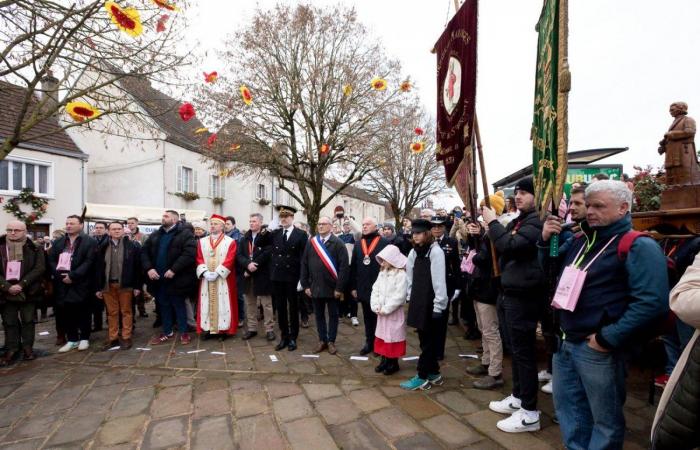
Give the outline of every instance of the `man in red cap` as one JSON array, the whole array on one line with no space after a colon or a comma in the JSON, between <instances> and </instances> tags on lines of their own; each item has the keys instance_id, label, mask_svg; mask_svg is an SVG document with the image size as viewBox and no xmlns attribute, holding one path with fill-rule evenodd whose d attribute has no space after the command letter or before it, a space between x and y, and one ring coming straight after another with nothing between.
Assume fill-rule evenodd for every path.
<instances>
[{"instance_id":1,"label":"man in red cap","mask_svg":"<svg viewBox=\"0 0 700 450\"><path fill-rule=\"evenodd\" d=\"M197 319L197 333L206 332L211 334L232 335L236 333L238 324L237 289L235 267L235 261L237 246L237 242L224 233L225 218L215 214L210 217L210 236L198 240L196 263L197 263L196 274L200 280L199 299Z\"/></svg>"}]
</instances>

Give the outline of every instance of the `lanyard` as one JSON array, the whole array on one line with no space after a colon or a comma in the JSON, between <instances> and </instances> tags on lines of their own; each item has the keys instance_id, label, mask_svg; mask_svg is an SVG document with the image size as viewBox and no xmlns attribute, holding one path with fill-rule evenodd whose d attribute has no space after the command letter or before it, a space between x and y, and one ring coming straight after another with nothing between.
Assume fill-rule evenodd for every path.
<instances>
[{"instance_id":1,"label":"lanyard","mask_svg":"<svg viewBox=\"0 0 700 450\"><path fill-rule=\"evenodd\" d=\"M601 255L608 247L618 236L617 234L610 238L610 239L588 264L584 267L583 272L587 271L590 267ZM585 257L586 253L591 249L592 244L587 246L587 250L579 260L577 266L575 263L574 268L578 269L578 267L582 262ZM581 252L579 250L579 255ZM578 259L578 254L577 257Z\"/></svg>"},{"instance_id":2,"label":"lanyard","mask_svg":"<svg viewBox=\"0 0 700 450\"><path fill-rule=\"evenodd\" d=\"M379 242L380 238L379 236L376 236L373 240L369 247L369 249L367 248L367 244L365 239L361 239L361 245L364 257L369 257L370 254L374 251L377 246Z\"/></svg>"},{"instance_id":3,"label":"lanyard","mask_svg":"<svg viewBox=\"0 0 700 450\"><path fill-rule=\"evenodd\" d=\"M586 237L587 242L581 248L575 258L573 264L574 268L579 268L585 257L595 243L597 236L597 231L594 231L593 238L590 242L587 236ZM585 252L584 250L585 247Z\"/></svg>"}]
</instances>

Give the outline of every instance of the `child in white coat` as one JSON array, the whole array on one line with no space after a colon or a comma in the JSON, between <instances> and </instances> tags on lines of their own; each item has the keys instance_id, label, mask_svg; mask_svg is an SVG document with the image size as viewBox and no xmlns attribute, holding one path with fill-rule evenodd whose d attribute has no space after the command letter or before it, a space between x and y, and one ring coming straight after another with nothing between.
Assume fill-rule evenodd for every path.
<instances>
[{"instance_id":1,"label":"child in white coat","mask_svg":"<svg viewBox=\"0 0 700 450\"><path fill-rule=\"evenodd\" d=\"M377 279L373 286L370 301L371 310L378 315L375 334L374 351L382 356L381 363L375 368L375 372L390 375L399 371L398 358L404 356L406 351L406 325L403 305L405 304L407 293L407 281L405 269L407 259L395 245L388 245L376 256L381 268Z\"/></svg>"}]
</instances>

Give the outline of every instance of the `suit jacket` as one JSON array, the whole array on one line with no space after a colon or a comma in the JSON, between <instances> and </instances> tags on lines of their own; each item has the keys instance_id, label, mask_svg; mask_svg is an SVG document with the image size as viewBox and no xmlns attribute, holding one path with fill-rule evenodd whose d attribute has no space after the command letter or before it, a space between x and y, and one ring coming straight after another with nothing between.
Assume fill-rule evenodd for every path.
<instances>
[{"instance_id":1,"label":"suit jacket","mask_svg":"<svg viewBox=\"0 0 700 450\"><path fill-rule=\"evenodd\" d=\"M23 294L22 298L27 301L33 302L42 300L44 293L42 283L45 272L45 256L43 248L36 246L28 237L23 247L23 259L20 270L20 280L7 281L5 278L8 258L6 236L0 236L0 300L14 299L21 296L11 296L8 291L11 286L15 284L21 284L23 290Z\"/></svg>"},{"instance_id":2,"label":"suit jacket","mask_svg":"<svg viewBox=\"0 0 700 450\"><path fill-rule=\"evenodd\" d=\"M141 290L144 282L143 273L141 269L141 247L137 241L133 241L123 236L124 249L123 254L121 281L121 287L125 289L136 289ZM110 239L103 243L99 248L95 263L95 282L96 291L103 291L107 284L106 265L105 257L111 249Z\"/></svg>"},{"instance_id":3,"label":"suit jacket","mask_svg":"<svg viewBox=\"0 0 700 450\"><path fill-rule=\"evenodd\" d=\"M85 301L94 296L94 261L97 254L97 243L93 238L81 232L75 240L71 261L70 269L68 275L72 281L71 285L62 282L63 277L58 273L57 268L59 257L66 247L69 240L67 235L56 240L52 245L49 256L49 263L54 285L54 297L57 304L62 305L66 303L79 303Z\"/></svg>"},{"instance_id":4,"label":"suit jacket","mask_svg":"<svg viewBox=\"0 0 700 450\"><path fill-rule=\"evenodd\" d=\"M283 282L296 283L300 280L301 266L301 262L308 240L308 235L300 229L293 226L287 240L284 240L283 228L276 229L272 233L272 247L271 256L270 279L277 282Z\"/></svg>"},{"instance_id":5,"label":"suit jacket","mask_svg":"<svg viewBox=\"0 0 700 450\"><path fill-rule=\"evenodd\" d=\"M246 293L251 282L253 283L253 294L257 296L264 296L271 295L270 276L270 266L272 250L272 233L266 230L263 230L257 234L254 244L252 238L252 233L249 229L238 243L236 261L238 268L244 275L242 279L243 283L242 287ZM248 271L247 267L250 262L257 263L257 270L252 273ZM250 253L250 244L253 244L253 250L252 255Z\"/></svg>"},{"instance_id":6,"label":"suit jacket","mask_svg":"<svg viewBox=\"0 0 700 450\"><path fill-rule=\"evenodd\" d=\"M334 291L343 292L348 282L349 274L348 253L344 243L337 237L330 234L328 240L324 244L331 258L335 263L338 279L334 279L312 246L311 241L307 242L301 262L301 284L304 289L310 288L312 293L312 298L332 298L334 295Z\"/></svg>"},{"instance_id":7,"label":"suit jacket","mask_svg":"<svg viewBox=\"0 0 700 450\"><path fill-rule=\"evenodd\" d=\"M443 251L445 256L445 266L447 289L448 297L451 299L456 289L459 289L460 274L460 266L458 242L454 239L444 234L439 244Z\"/></svg>"},{"instance_id":8,"label":"suit jacket","mask_svg":"<svg viewBox=\"0 0 700 450\"><path fill-rule=\"evenodd\" d=\"M363 261L364 257L361 244L362 240L366 240L364 235L354 244L351 262L351 268L350 283L351 289L357 291L358 299L362 301L369 302L371 298L372 287L378 276L380 268L379 264L376 259L376 255L386 247L390 243L384 237L380 237L379 241L375 249L370 253L370 265L364 265ZM374 238L378 236L377 232L368 235L366 245L369 247Z\"/></svg>"}]
</instances>

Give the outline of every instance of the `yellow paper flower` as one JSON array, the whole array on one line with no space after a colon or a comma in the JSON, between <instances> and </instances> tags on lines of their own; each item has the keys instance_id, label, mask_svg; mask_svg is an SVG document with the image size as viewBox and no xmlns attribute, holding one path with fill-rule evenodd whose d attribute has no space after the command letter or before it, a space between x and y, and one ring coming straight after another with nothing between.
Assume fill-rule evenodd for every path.
<instances>
[{"instance_id":1,"label":"yellow paper flower","mask_svg":"<svg viewBox=\"0 0 700 450\"><path fill-rule=\"evenodd\" d=\"M415 154L418 154L424 151L425 147L425 145L424 141L417 141L412 143L410 147L411 151Z\"/></svg>"},{"instance_id":2,"label":"yellow paper flower","mask_svg":"<svg viewBox=\"0 0 700 450\"><path fill-rule=\"evenodd\" d=\"M353 90L352 86L349 84L347 84L343 86L343 92L344 96L349 96L352 94Z\"/></svg>"},{"instance_id":3,"label":"yellow paper flower","mask_svg":"<svg viewBox=\"0 0 700 450\"><path fill-rule=\"evenodd\" d=\"M240 149L241 147L241 145L239 144L232 144L229 149L232 151L236 151Z\"/></svg>"},{"instance_id":4,"label":"yellow paper flower","mask_svg":"<svg viewBox=\"0 0 700 450\"><path fill-rule=\"evenodd\" d=\"M371 85L372 89L379 91L382 91L386 89L387 85L387 84L386 80L378 77L376 77L371 80Z\"/></svg>"},{"instance_id":5,"label":"yellow paper flower","mask_svg":"<svg viewBox=\"0 0 700 450\"><path fill-rule=\"evenodd\" d=\"M122 31L134 37L138 36L142 33L143 29L138 10L134 8L122 8L113 1L107 1L105 4L105 8L108 12L113 23Z\"/></svg>"},{"instance_id":6,"label":"yellow paper flower","mask_svg":"<svg viewBox=\"0 0 700 450\"><path fill-rule=\"evenodd\" d=\"M93 107L89 104L85 102L78 101L74 101L68 103L65 108L67 113L77 122L81 122L87 119L91 119L97 117L102 113L99 110Z\"/></svg>"},{"instance_id":7,"label":"yellow paper flower","mask_svg":"<svg viewBox=\"0 0 700 450\"><path fill-rule=\"evenodd\" d=\"M401 83L399 88L401 92L410 92L412 88L410 81L406 80L402 82Z\"/></svg>"},{"instance_id":8,"label":"yellow paper flower","mask_svg":"<svg viewBox=\"0 0 700 450\"><path fill-rule=\"evenodd\" d=\"M200 134L208 131L208 129L204 127L203 127L195 130L195 134Z\"/></svg>"},{"instance_id":9,"label":"yellow paper flower","mask_svg":"<svg viewBox=\"0 0 700 450\"><path fill-rule=\"evenodd\" d=\"M249 89L244 85L243 84L240 88L240 92L243 100L246 105L250 105L252 103L253 99L252 95Z\"/></svg>"}]
</instances>

